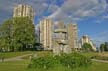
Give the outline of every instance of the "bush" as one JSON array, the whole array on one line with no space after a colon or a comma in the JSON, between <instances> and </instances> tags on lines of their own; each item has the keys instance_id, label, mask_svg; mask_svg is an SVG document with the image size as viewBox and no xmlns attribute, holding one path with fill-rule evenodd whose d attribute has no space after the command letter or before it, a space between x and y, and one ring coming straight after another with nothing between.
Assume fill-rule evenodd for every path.
<instances>
[{"instance_id":1,"label":"bush","mask_svg":"<svg viewBox=\"0 0 108 71\"><path fill-rule=\"evenodd\" d=\"M93 51L91 44L87 43L84 43L82 47L83 52L88 52Z\"/></svg>"},{"instance_id":2,"label":"bush","mask_svg":"<svg viewBox=\"0 0 108 71\"><path fill-rule=\"evenodd\" d=\"M53 68L57 63L58 65L58 60L56 60L56 57L48 56L44 57L34 58L33 57L32 62L29 66L29 68L39 68L46 69Z\"/></svg>"},{"instance_id":3,"label":"bush","mask_svg":"<svg viewBox=\"0 0 108 71\"><path fill-rule=\"evenodd\" d=\"M60 56L53 56L55 57L51 56L41 57L37 58L33 58L31 64L29 64L29 68L33 68L34 70L34 68L43 69L47 69L55 67L59 66L57 65L63 66L69 68L74 68L83 66L87 66L91 64L91 60L88 58L80 54L76 53L73 53L69 54L63 54Z\"/></svg>"},{"instance_id":4,"label":"bush","mask_svg":"<svg viewBox=\"0 0 108 71\"><path fill-rule=\"evenodd\" d=\"M63 55L63 58L62 56L60 63L61 61L61 64L68 67L69 68L74 68L83 66L87 66L91 64L91 60L88 58L84 56L77 53L73 53L68 55L67 54Z\"/></svg>"}]
</instances>

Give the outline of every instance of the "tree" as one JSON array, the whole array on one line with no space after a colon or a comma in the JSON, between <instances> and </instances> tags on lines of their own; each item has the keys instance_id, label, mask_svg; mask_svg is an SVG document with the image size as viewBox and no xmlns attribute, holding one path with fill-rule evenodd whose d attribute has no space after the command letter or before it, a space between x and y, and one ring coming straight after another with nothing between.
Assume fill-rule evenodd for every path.
<instances>
[{"instance_id":1,"label":"tree","mask_svg":"<svg viewBox=\"0 0 108 71\"><path fill-rule=\"evenodd\" d=\"M14 28L15 31L13 35L15 40L13 41L17 41L14 43L17 45L14 46L17 46L19 50L22 50L20 51L25 50L29 48L32 48L36 41L35 34L35 28L33 23L29 18L25 18L21 17L23 18L14 18L14 20L15 26L14 24L15 30ZM18 44L16 44L16 43L17 43ZM22 44L22 45L21 46L21 44Z\"/></svg>"},{"instance_id":2,"label":"tree","mask_svg":"<svg viewBox=\"0 0 108 71\"><path fill-rule=\"evenodd\" d=\"M101 52L104 52L105 50L105 44L101 44L100 47Z\"/></svg>"},{"instance_id":3,"label":"tree","mask_svg":"<svg viewBox=\"0 0 108 71\"><path fill-rule=\"evenodd\" d=\"M10 47L8 48L12 51L18 51L16 50L22 51L26 50L30 48L34 48L33 47L36 41L35 30L35 28L33 22L27 17L15 17L17 18L13 18L8 20L1 25L0 30L2 33L1 34L1 38L3 39L0 39L0 43L4 46L1 47L5 48Z\"/></svg>"},{"instance_id":4,"label":"tree","mask_svg":"<svg viewBox=\"0 0 108 71\"><path fill-rule=\"evenodd\" d=\"M102 44L101 43L100 48L101 52L108 51L107 42L106 42Z\"/></svg>"},{"instance_id":5,"label":"tree","mask_svg":"<svg viewBox=\"0 0 108 71\"><path fill-rule=\"evenodd\" d=\"M11 44L11 40L12 36L11 38L12 25L13 25L12 20L8 19L10 20L5 21L0 27L0 46L1 50L6 51L10 51L10 46L11 48L10 42Z\"/></svg>"},{"instance_id":6,"label":"tree","mask_svg":"<svg viewBox=\"0 0 108 71\"><path fill-rule=\"evenodd\" d=\"M105 42L105 47L104 45L105 51L108 51L108 42Z\"/></svg>"},{"instance_id":7,"label":"tree","mask_svg":"<svg viewBox=\"0 0 108 71\"><path fill-rule=\"evenodd\" d=\"M86 51L93 51L92 48L91 44L87 43L84 43L82 47L83 50Z\"/></svg>"}]
</instances>

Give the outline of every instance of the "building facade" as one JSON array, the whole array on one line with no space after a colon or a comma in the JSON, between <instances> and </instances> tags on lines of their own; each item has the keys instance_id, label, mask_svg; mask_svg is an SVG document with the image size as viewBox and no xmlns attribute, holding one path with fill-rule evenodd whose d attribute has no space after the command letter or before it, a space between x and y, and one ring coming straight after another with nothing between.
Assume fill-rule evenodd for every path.
<instances>
[{"instance_id":1,"label":"building facade","mask_svg":"<svg viewBox=\"0 0 108 71\"><path fill-rule=\"evenodd\" d=\"M67 25L67 32L68 40L68 44L71 49L78 48L77 37L77 25L75 24L70 24L72 23L68 24Z\"/></svg>"},{"instance_id":2,"label":"building facade","mask_svg":"<svg viewBox=\"0 0 108 71\"><path fill-rule=\"evenodd\" d=\"M18 4L15 8L14 6L13 17L28 17L33 21L34 20L34 16L35 14L32 7L28 5L27 5L20 4L19 6Z\"/></svg>"},{"instance_id":3,"label":"building facade","mask_svg":"<svg viewBox=\"0 0 108 71\"><path fill-rule=\"evenodd\" d=\"M55 50L60 48L61 51L66 49L69 50L67 49L72 50L74 50L72 49L78 48L77 35L77 29L78 31L77 26L76 24L71 24L65 25L63 21L59 21L57 25L55 26L57 26L54 30L53 27L54 26L52 21L49 19L43 19L45 20L41 20L40 23L40 29L39 27L40 31L39 29L40 36L39 34L40 38L40 42L43 46L44 50L51 50L55 49Z\"/></svg>"},{"instance_id":4,"label":"building facade","mask_svg":"<svg viewBox=\"0 0 108 71\"><path fill-rule=\"evenodd\" d=\"M89 43L92 47L93 50L96 51L96 47L90 39L88 35L84 35L83 37L82 35L81 41L80 39L81 45L82 47L84 43Z\"/></svg>"},{"instance_id":5,"label":"building facade","mask_svg":"<svg viewBox=\"0 0 108 71\"><path fill-rule=\"evenodd\" d=\"M53 22L49 19L45 19L45 20L40 21L40 42L43 46L44 50L51 50L52 48L52 40L53 42L52 38L53 34L52 36L53 33L52 28L53 30L52 24L53 26Z\"/></svg>"},{"instance_id":6,"label":"building facade","mask_svg":"<svg viewBox=\"0 0 108 71\"><path fill-rule=\"evenodd\" d=\"M81 45L83 45L85 43L90 43L90 39L89 39L88 35L84 35L83 37L82 35L81 41Z\"/></svg>"},{"instance_id":7,"label":"building facade","mask_svg":"<svg viewBox=\"0 0 108 71\"><path fill-rule=\"evenodd\" d=\"M56 46L54 43L54 47L56 47L60 48L61 52L66 46L67 48L67 34L66 25L65 27L64 22L60 21L59 22L56 29L55 28L54 32L56 35L56 39L53 40L58 44Z\"/></svg>"}]
</instances>

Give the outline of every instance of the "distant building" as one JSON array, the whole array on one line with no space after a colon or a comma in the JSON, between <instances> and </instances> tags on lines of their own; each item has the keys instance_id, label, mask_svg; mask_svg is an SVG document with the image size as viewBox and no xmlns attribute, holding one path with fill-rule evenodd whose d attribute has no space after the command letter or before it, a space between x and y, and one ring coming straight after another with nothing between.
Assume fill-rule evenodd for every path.
<instances>
[{"instance_id":1,"label":"distant building","mask_svg":"<svg viewBox=\"0 0 108 71\"><path fill-rule=\"evenodd\" d=\"M59 22L56 29L54 30L55 34L57 34L56 38L60 40L66 40L67 38L66 34L67 35L66 25L65 27L64 22L60 21Z\"/></svg>"},{"instance_id":2,"label":"distant building","mask_svg":"<svg viewBox=\"0 0 108 71\"><path fill-rule=\"evenodd\" d=\"M81 41L81 45L83 45L85 43L89 43L90 41L89 37L87 36L89 35L84 35L83 37L82 35Z\"/></svg>"},{"instance_id":3,"label":"distant building","mask_svg":"<svg viewBox=\"0 0 108 71\"><path fill-rule=\"evenodd\" d=\"M89 43L92 47L93 50L96 51L96 47L90 39L88 35L84 35L83 37L82 35L81 41L80 39L81 45L82 47L84 43Z\"/></svg>"},{"instance_id":4,"label":"distant building","mask_svg":"<svg viewBox=\"0 0 108 71\"><path fill-rule=\"evenodd\" d=\"M56 35L56 39L53 40L55 40L54 44L55 42L54 46L56 43L56 46L54 47L60 46L58 47L62 46L62 48L63 48L67 47L71 49L72 50L76 48L78 48L77 39L77 25L75 24L71 24L73 23L66 25L63 23L65 22L59 21L57 27L54 31L54 32ZM57 44L58 42L58 46ZM68 48L66 48L66 49L67 49Z\"/></svg>"},{"instance_id":5,"label":"distant building","mask_svg":"<svg viewBox=\"0 0 108 71\"><path fill-rule=\"evenodd\" d=\"M71 24L65 25L63 21L59 21L57 25L56 23L56 28L53 29L53 25L54 26L52 21L49 19L43 19L45 20L41 20L40 23L40 29L39 27L40 31L39 29L40 33L39 31L40 35L39 34L40 38L40 42L43 46L44 50L53 50L54 48L54 52L55 51L60 48L60 51L64 51L64 52L75 49L76 48L78 48L79 44L78 46L77 37L77 29L78 31L77 26L76 24Z\"/></svg>"},{"instance_id":6,"label":"distant building","mask_svg":"<svg viewBox=\"0 0 108 71\"><path fill-rule=\"evenodd\" d=\"M61 49L62 51L63 49L63 48L67 47L67 43L68 45L67 40L67 34L66 25L65 27L64 22L60 21L59 22L56 29L55 28L54 32L56 35L56 39L54 39L55 42L53 43L57 43L53 45L56 45L53 47L57 47Z\"/></svg>"},{"instance_id":7,"label":"distant building","mask_svg":"<svg viewBox=\"0 0 108 71\"><path fill-rule=\"evenodd\" d=\"M73 49L76 48L78 48L77 37L77 29L78 31L77 26L76 24L71 24L71 23L67 25L67 30L68 42L69 47Z\"/></svg>"},{"instance_id":8,"label":"distant building","mask_svg":"<svg viewBox=\"0 0 108 71\"><path fill-rule=\"evenodd\" d=\"M13 17L29 17L33 22L34 18L34 14L35 15L32 7L28 5L27 5L20 4L19 6L18 4L15 8L14 6Z\"/></svg>"},{"instance_id":9,"label":"distant building","mask_svg":"<svg viewBox=\"0 0 108 71\"><path fill-rule=\"evenodd\" d=\"M53 21L52 23L51 19L45 19L41 21L40 22L40 42L43 46L45 51L46 50L51 50L52 48L52 38L53 34L52 36L53 33L52 28L53 30L52 24L53 26Z\"/></svg>"}]
</instances>

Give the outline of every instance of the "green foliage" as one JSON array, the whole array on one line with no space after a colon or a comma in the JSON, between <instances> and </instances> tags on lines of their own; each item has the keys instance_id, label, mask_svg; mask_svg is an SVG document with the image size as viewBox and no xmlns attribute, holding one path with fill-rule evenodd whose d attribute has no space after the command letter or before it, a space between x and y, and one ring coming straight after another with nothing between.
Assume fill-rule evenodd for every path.
<instances>
[{"instance_id":1,"label":"green foliage","mask_svg":"<svg viewBox=\"0 0 108 71\"><path fill-rule=\"evenodd\" d=\"M101 52L108 51L108 42L104 42L106 43L102 43L100 46L100 50Z\"/></svg>"},{"instance_id":2,"label":"green foliage","mask_svg":"<svg viewBox=\"0 0 108 71\"><path fill-rule=\"evenodd\" d=\"M83 67L90 65L91 64L91 60L88 58L84 56L77 53L73 53L71 54L63 54L60 56L53 56L55 57L51 56L48 56L36 58L33 58L31 64L29 64L29 68L31 68L36 69L34 68L41 69L48 69L53 68L57 66L62 66L68 68L74 68L81 67L85 66Z\"/></svg>"},{"instance_id":3,"label":"green foliage","mask_svg":"<svg viewBox=\"0 0 108 71\"><path fill-rule=\"evenodd\" d=\"M22 60L20 61L11 61L1 62L0 65L0 71L108 71L108 63L100 62L93 62L91 66L87 67L82 68L84 67L82 67L73 69L69 68L67 68L60 66L61 65L54 67L56 68L46 69L48 70L36 69L28 69L27 66L29 62L30 64L30 60Z\"/></svg>"},{"instance_id":4,"label":"green foliage","mask_svg":"<svg viewBox=\"0 0 108 71\"><path fill-rule=\"evenodd\" d=\"M108 43L106 42L100 45L100 49L103 53L103 51L108 51Z\"/></svg>"},{"instance_id":5,"label":"green foliage","mask_svg":"<svg viewBox=\"0 0 108 71\"><path fill-rule=\"evenodd\" d=\"M4 24L3 23L0 27L0 49L3 50L8 51L10 49L11 45L10 46L12 36L11 35L12 31L11 33L12 29L12 24L13 26L12 20L8 19L10 20L5 21Z\"/></svg>"},{"instance_id":6,"label":"green foliage","mask_svg":"<svg viewBox=\"0 0 108 71\"><path fill-rule=\"evenodd\" d=\"M93 51L92 46L88 43L84 43L82 47L82 50L89 52L87 51Z\"/></svg>"},{"instance_id":7,"label":"green foliage","mask_svg":"<svg viewBox=\"0 0 108 71\"><path fill-rule=\"evenodd\" d=\"M0 30L1 34L0 32L0 45L1 43L0 47L3 51L4 48L4 50L9 51L21 51L25 50L30 47L34 47L33 46L36 41L35 32L35 28L33 22L27 17L15 17L17 18L13 18L6 21L1 25Z\"/></svg>"},{"instance_id":8,"label":"green foliage","mask_svg":"<svg viewBox=\"0 0 108 71\"><path fill-rule=\"evenodd\" d=\"M105 42L105 51L108 51L108 42Z\"/></svg>"},{"instance_id":9,"label":"green foliage","mask_svg":"<svg viewBox=\"0 0 108 71\"><path fill-rule=\"evenodd\" d=\"M63 65L69 68L74 68L82 66L87 66L91 64L91 60L88 58L84 56L77 53L72 53L68 55L67 54L63 55L63 56L60 61L62 65Z\"/></svg>"},{"instance_id":10,"label":"green foliage","mask_svg":"<svg viewBox=\"0 0 108 71\"><path fill-rule=\"evenodd\" d=\"M105 44L101 44L100 47L101 52L105 51Z\"/></svg>"},{"instance_id":11,"label":"green foliage","mask_svg":"<svg viewBox=\"0 0 108 71\"><path fill-rule=\"evenodd\" d=\"M56 67L56 65L58 62L55 57L49 56L45 57L35 58L32 59L32 64L29 65L30 68L39 68L46 69L53 68L55 65Z\"/></svg>"}]
</instances>

